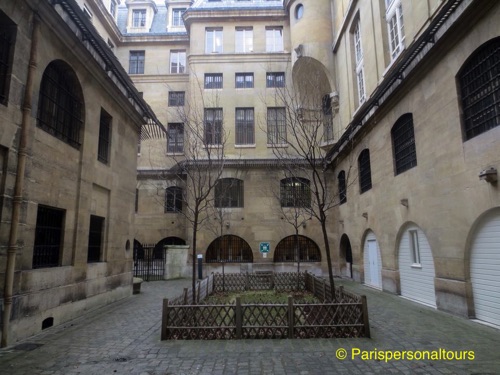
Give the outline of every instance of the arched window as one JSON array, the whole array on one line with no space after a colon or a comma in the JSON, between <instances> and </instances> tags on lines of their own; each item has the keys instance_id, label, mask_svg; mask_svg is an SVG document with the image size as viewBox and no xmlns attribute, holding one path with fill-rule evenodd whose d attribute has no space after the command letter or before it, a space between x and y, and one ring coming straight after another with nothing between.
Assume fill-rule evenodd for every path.
<instances>
[{"instance_id":1,"label":"arched window","mask_svg":"<svg viewBox=\"0 0 500 375\"><path fill-rule=\"evenodd\" d=\"M225 208L244 207L244 196L243 181L238 179L232 178L224 178L218 180L215 186L215 206L218 208Z\"/></svg>"},{"instance_id":2,"label":"arched window","mask_svg":"<svg viewBox=\"0 0 500 375\"><path fill-rule=\"evenodd\" d=\"M80 132L83 125L83 116L84 110L82 90L76 74L70 66L61 60L57 60L50 63L45 70L41 82L39 103L38 107L37 124L38 127L76 148L80 148Z\"/></svg>"},{"instance_id":3,"label":"arched window","mask_svg":"<svg viewBox=\"0 0 500 375\"><path fill-rule=\"evenodd\" d=\"M206 253L205 262L210 263L253 263L253 254L251 249L247 242L238 236L230 235L224 235L214 240L209 246Z\"/></svg>"},{"instance_id":4,"label":"arched window","mask_svg":"<svg viewBox=\"0 0 500 375\"><path fill-rule=\"evenodd\" d=\"M496 38L480 46L471 56L463 66L458 75L458 79L460 87L461 101L463 117L464 135L465 140L468 140L491 129L500 125L500 65L498 62L500 59L500 38Z\"/></svg>"},{"instance_id":5,"label":"arched window","mask_svg":"<svg viewBox=\"0 0 500 375\"><path fill-rule=\"evenodd\" d=\"M371 171L370 158L370 154L368 149L364 149L360 154L358 160L359 179L360 185L360 192L361 194L371 189L372 188Z\"/></svg>"},{"instance_id":6,"label":"arched window","mask_svg":"<svg viewBox=\"0 0 500 375\"><path fill-rule=\"evenodd\" d=\"M172 186L167 188L165 192L165 213L170 212L182 212L183 192L182 188L176 186Z\"/></svg>"},{"instance_id":7,"label":"arched window","mask_svg":"<svg viewBox=\"0 0 500 375\"><path fill-rule=\"evenodd\" d=\"M181 238L173 236L169 237L167 237L159 241L155 246L153 252L153 258L158 259L164 259L164 255L165 251L164 250L165 246L170 245L186 245L186 241Z\"/></svg>"},{"instance_id":8,"label":"arched window","mask_svg":"<svg viewBox=\"0 0 500 375\"><path fill-rule=\"evenodd\" d=\"M282 207L310 207L311 203L311 199L310 182L308 179L296 177L292 177L280 180L280 199Z\"/></svg>"},{"instance_id":9,"label":"arched window","mask_svg":"<svg viewBox=\"0 0 500 375\"><path fill-rule=\"evenodd\" d=\"M395 123L391 130L391 135L393 148L395 175L397 175L416 166L417 162L413 121L412 113L407 113L409 114L402 115Z\"/></svg>"},{"instance_id":10,"label":"arched window","mask_svg":"<svg viewBox=\"0 0 500 375\"><path fill-rule=\"evenodd\" d=\"M338 177L338 185L339 199L339 203L342 204L347 202L347 197L346 192L347 194L346 185L346 179L345 170L344 172L343 170L339 172Z\"/></svg>"},{"instance_id":11,"label":"arched window","mask_svg":"<svg viewBox=\"0 0 500 375\"><path fill-rule=\"evenodd\" d=\"M274 254L274 262L297 262L297 259L300 259L300 262L321 262L321 253L317 244L309 238L301 235L292 235L281 240L276 247Z\"/></svg>"}]
</instances>

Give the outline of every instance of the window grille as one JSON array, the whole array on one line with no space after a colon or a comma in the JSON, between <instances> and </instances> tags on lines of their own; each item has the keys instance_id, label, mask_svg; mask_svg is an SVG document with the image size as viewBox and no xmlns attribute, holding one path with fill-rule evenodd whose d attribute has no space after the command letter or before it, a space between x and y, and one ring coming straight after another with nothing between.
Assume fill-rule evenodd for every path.
<instances>
[{"instance_id":1,"label":"window grille","mask_svg":"<svg viewBox=\"0 0 500 375\"><path fill-rule=\"evenodd\" d=\"M277 144L286 144L287 140L285 108L267 108L267 143L272 145Z\"/></svg>"},{"instance_id":2,"label":"window grille","mask_svg":"<svg viewBox=\"0 0 500 375\"><path fill-rule=\"evenodd\" d=\"M40 96L38 109L37 124L38 127L76 148L80 148L80 131L83 124L83 107L81 89L80 85L74 72L71 68L61 61L54 61L48 65L43 75L40 90Z\"/></svg>"},{"instance_id":3,"label":"window grille","mask_svg":"<svg viewBox=\"0 0 500 375\"><path fill-rule=\"evenodd\" d=\"M342 170L338 175L338 184L339 196L339 200L340 204L346 203L347 202L347 198L346 177L345 171Z\"/></svg>"},{"instance_id":4,"label":"window grille","mask_svg":"<svg viewBox=\"0 0 500 375\"><path fill-rule=\"evenodd\" d=\"M178 213L182 211L182 206L184 198L183 197L183 188L174 186L166 188L165 197L165 213L172 212Z\"/></svg>"},{"instance_id":5,"label":"window grille","mask_svg":"<svg viewBox=\"0 0 500 375\"><path fill-rule=\"evenodd\" d=\"M215 187L215 207L220 208L229 208L244 207L244 192L243 181L238 179L230 178L224 178L217 181Z\"/></svg>"},{"instance_id":6,"label":"window grille","mask_svg":"<svg viewBox=\"0 0 500 375\"><path fill-rule=\"evenodd\" d=\"M235 114L236 118L235 120L236 136L236 145L250 145L255 143L254 136L254 108L236 108Z\"/></svg>"},{"instance_id":7,"label":"window grille","mask_svg":"<svg viewBox=\"0 0 500 375\"><path fill-rule=\"evenodd\" d=\"M298 260L301 262L321 262L321 253L317 244L309 238L301 235L292 235L281 240L276 247L273 262L297 262Z\"/></svg>"},{"instance_id":8,"label":"window grille","mask_svg":"<svg viewBox=\"0 0 500 375\"><path fill-rule=\"evenodd\" d=\"M173 91L169 92L168 102L168 106L184 106L185 102L185 92L183 91Z\"/></svg>"},{"instance_id":9,"label":"window grille","mask_svg":"<svg viewBox=\"0 0 500 375\"><path fill-rule=\"evenodd\" d=\"M481 46L469 59L464 65L459 74L465 140L468 140L500 125L500 38L496 38L491 41Z\"/></svg>"},{"instance_id":10,"label":"window grille","mask_svg":"<svg viewBox=\"0 0 500 375\"><path fill-rule=\"evenodd\" d=\"M89 234L88 241L88 255L87 259L88 263L99 262L101 259L102 246L104 233L104 218L99 216L91 215L90 218Z\"/></svg>"},{"instance_id":11,"label":"window grille","mask_svg":"<svg viewBox=\"0 0 500 375\"><path fill-rule=\"evenodd\" d=\"M100 123L99 131L98 150L98 160L103 163L107 164L109 161L110 148L111 138L111 127L112 117L101 108Z\"/></svg>"},{"instance_id":12,"label":"window grille","mask_svg":"<svg viewBox=\"0 0 500 375\"><path fill-rule=\"evenodd\" d=\"M412 114L405 114L399 118L391 130L391 134L393 145L395 168L395 175L397 175L416 166L417 164L417 160L415 142L413 120Z\"/></svg>"},{"instance_id":13,"label":"window grille","mask_svg":"<svg viewBox=\"0 0 500 375\"><path fill-rule=\"evenodd\" d=\"M243 89L248 88L253 88L254 86L254 77L253 73L236 73L235 80L235 87Z\"/></svg>"},{"instance_id":14,"label":"window grille","mask_svg":"<svg viewBox=\"0 0 500 375\"><path fill-rule=\"evenodd\" d=\"M252 250L246 241L238 236L230 235L225 235L220 237L219 237L212 242L207 249L205 260L206 263L253 263L253 255Z\"/></svg>"},{"instance_id":15,"label":"window grille","mask_svg":"<svg viewBox=\"0 0 500 375\"><path fill-rule=\"evenodd\" d=\"M8 100L9 86L10 77L12 66L12 62L15 42L16 34L16 26L4 13L0 11L0 84L0 103L6 105Z\"/></svg>"},{"instance_id":16,"label":"window grille","mask_svg":"<svg viewBox=\"0 0 500 375\"><path fill-rule=\"evenodd\" d=\"M205 123L205 143L208 145L220 145L222 142L222 117L223 115L222 108L215 108L211 109L205 109L205 115L204 113Z\"/></svg>"},{"instance_id":17,"label":"window grille","mask_svg":"<svg viewBox=\"0 0 500 375\"><path fill-rule=\"evenodd\" d=\"M222 89L223 87L223 74L221 73L217 73L213 74L205 74L204 87L206 89Z\"/></svg>"},{"instance_id":18,"label":"window grille","mask_svg":"<svg viewBox=\"0 0 500 375\"><path fill-rule=\"evenodd\" d=\"M278 88L285 87L285 73L283 72L270 72L266 74L266 87L269 88Z\"/></svg>"},{"instance_id":19,"label":"window grille","mask_svg":"<svg viewBox=\"0 0 500 375\"><path fill-rule=\"evenodd\" d=\"M33 253L33 259L32 264L33 268L57 267L60 263L60 255L62 248L63 231L65 212L64 210L43 206L38 206L35 233L35 237Z\"/></svg>"},{"instance_id":20,"label":"window grille","mask_svg":"<svg viewBox=\"0 0 500 375\"><path fill-rule=\"evenodd\" d=\"M167 147L167 153L184 153L184 127L182 123L168 123Z\"/></svg>"},{"instance_id":21,"label":"window grille","mask_svg":"<svg viewBox=\"0 0 500 375\"><path fill-rule=\"evenodd\" d=\"M360 184L360 193L364 193L372 188L371 172L370 157L369 150L365 148L361 153L358 159L359 178Z\"/></svg>"},{"instance_id":22,"label":"window grille","mask_svg":"<svg viewBox=\"0 0 500 375\"><path fill-rule=\"evenodd\" d=\"M310 182L308 179L295 177L287 178L281 180L280 185L280 199L282 207L300 207L307 208L311 206L311 197Z\"/></svg>"}]
</instances>

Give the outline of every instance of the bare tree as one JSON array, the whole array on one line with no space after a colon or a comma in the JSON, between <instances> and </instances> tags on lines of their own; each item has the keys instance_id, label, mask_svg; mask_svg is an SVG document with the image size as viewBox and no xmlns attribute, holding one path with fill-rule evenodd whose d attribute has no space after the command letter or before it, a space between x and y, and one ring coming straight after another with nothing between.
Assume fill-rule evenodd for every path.
<instances>
[{"instance_id":1,"label":"bare tree","mask_svg":"<svg viewBox=\"0 0 500 375\"><path fill-rule=\"evenodd\" d=\"M275 89L273 97L264 97L268 110L264 128L267 133L268 143L272 145L273 153L291 184L289 193L296 198L295 207L305 200L299 196L311 196L311 204L300 207L303 212L299 216L297 211L291 211L291 223L298 230L299 218L305 215L314 218L319 222L322 233L328 268L330 285L334 291L334 277L330 244L328 236L327 225L330 210L341 203L341 198L327 161L328 141L332 134L332 121L335 114L335 98L331 98L328 92L322 92L326 77L319 72L303 66L302 71L294 72L295 79L293 85L287 84Z\"/></svg>"}]
</instances>

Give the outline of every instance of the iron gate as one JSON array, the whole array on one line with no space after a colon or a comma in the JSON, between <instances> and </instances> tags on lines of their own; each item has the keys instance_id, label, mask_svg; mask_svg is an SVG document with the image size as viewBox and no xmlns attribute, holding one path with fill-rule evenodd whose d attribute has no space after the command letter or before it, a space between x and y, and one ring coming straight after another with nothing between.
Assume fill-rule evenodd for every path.
<instances>
[{"instance_id":1,"label":"iron gate","mask_svg":"<svg viewBox=\"0 0 500 375\"><path fill-rule=\"evenodd\" d=\"M145 281L154 281L163 280L165 275L165 268L166 250L162 244L158 245L140 244L139 242L135 242L134 247L134 268L133 273L135 277L141 278Z\"/></svg>"}]
</instances>

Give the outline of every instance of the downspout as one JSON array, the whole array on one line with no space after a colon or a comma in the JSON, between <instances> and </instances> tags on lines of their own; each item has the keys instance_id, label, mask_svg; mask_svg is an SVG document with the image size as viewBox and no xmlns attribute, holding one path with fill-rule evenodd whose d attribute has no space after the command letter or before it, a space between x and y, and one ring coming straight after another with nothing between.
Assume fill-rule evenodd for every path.
<instances>
[{"instance_id":1,"label":"downspout","mask_svg":"<svg viewBox=\"0 0 500 375\"><path fill-rule=\"evenodd\" d=\"M7 255L4 292L4 303L2 333L0 347L7 347L9 340L9 327L12 308L14 279L18 237L18 231L23 197L26 163L28 152L28 144L32 105L33 81L37 67L36 63L39 31L39 20L38 15L34 14L32 28L30 58L28 68L22 111L22 118L17 163L16 177L13 197L11 222Z\"/></svg>"}]
</instances>

